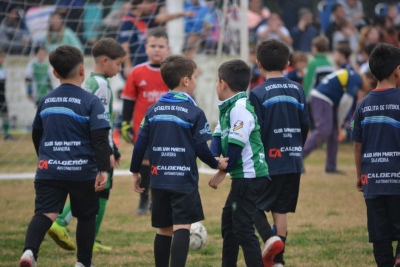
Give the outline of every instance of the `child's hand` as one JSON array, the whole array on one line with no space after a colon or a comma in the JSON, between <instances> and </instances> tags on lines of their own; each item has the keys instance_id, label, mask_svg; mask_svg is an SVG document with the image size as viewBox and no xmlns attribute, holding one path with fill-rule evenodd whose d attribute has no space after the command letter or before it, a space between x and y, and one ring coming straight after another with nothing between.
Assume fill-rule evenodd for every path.
<instances>
[{"instance_id":1,"label":"child's hand","mask_svg":"<svg viewBox=\"0 0 400 267\"><path fill-rule=\"evenodd\" d=\"M115 159L114 165L115 167L119 167L121 162L121 157L117 158L119 159Z\"/></svg>"},{"instance_id":2,"label":"child's hand","mask_svg":"<svg viewBox=\"0 0 400 267\"><path fill-rule=\"evenodd\" d=\"M217 170L224 171L227 167L229 158L221 158L217 157L215 158L219 163L219 164L217 168L219 169Z\"/></svg>"},{"instance_id":3,"label":"child's hand","mask_svg":"<svg viewBox=\"0 0 400 267\"><path fill-rule=\"evenodd\" d=\"M140 188L141 178L140 174L138 173L134 173L132 174L133 180L133 187L135 192L139 193L143 193L145 189L144 188Z\"/></svg>"},{"instance_id":4,"label":"child's hand","mask_svg":"<svg viewBox=\"0 0 400 267\"><path fill-rule=\"evenodd\" d=\"M209 186L215 189L217 189L217 187L224 179L226 175L226 173L222 171L218 171L210 180L209 182Z\"/></svg>"},{"instance_id":5,"label":"child's hand","mask_svg":"<svg viewBox=\"0 0 400 267\"><path fill-rule=\"evenodd\" d=\"M362 184L361 177L357 177L357 180L356 187L359 192L363 192Z\"/></svg>"},{"instance_id":6,"label":"child's hand","mask_svg":"<svg viewBox=\"0 0 400 267\"><path fill-rule=\"evenodd\" d=\"M102 173L98 173L96 177L95 184L94 189L95 187L95 192L99 192L103 190L107 184L108 178L108 172L100 172Z\"/></svg>"},{"instance_id":7,"label":"child's hand","mask_svg":"<svg viewBox=\"0 0 400 267\"><path fill-rule=\"evenodd\" d=\"M110 167L113 168L114 168L115 164L115 158L113 154L111 154L110 157Z\"/></svg>"}]
</instances>

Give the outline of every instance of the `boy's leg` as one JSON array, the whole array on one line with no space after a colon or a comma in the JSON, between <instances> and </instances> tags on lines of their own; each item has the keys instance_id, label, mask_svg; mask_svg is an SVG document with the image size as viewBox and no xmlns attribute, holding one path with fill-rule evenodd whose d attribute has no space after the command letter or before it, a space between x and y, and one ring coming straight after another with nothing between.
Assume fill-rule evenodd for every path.
<instances>
[{"instance_id":1,"label":"boy's leg","mask_svg":"<svg viewBox=\"0 0 400 267\"><path fill-rule=\"evenodd\" d=\"M67 204L66 204L62 212L58 215L56 220L52 225L48 232L50 236L56 243L58 245L62 248L68 250L73 250L77 249L67 230L66 227L70 222L72 220L72 216L70 203L69 203Z\"/></svg>"},{"instance_id":2,"label":"boy's leg","mask_svg":"<svg viewBox=\"0 0 400 267\"><path fill-rule=\"evenodd\" d=\"M57 224L63 227L67 227L72 219L71 207L70 203L67 203L64 208L62 212L62 213L59 214L56 220Z\"/></svg>"},{"instance_id":3,"label":"boy's leg","mask_svg":"<svg viewBox=\"0 0 400 267\"><path fill-rule=\"evenodd\" d=\"M154 251L155 265L156 267L160 267L169 266L170 257L171 251L171 243L172 239L173 229L172 227L168 227L164 228L157 229L157 233L154 240Z\"/></svg>"},{"instance_id":4,"label":"boy's leg","mask_svg":"<svg viewBox=\"0 0 400 267\"><path fill-rule=\"evenodd\" d=\"M255 234L253 216L258 198L257 188L264 186L267 182L267 178L256 178L254 179L232 179L232 186L231 190L232 196L232 203L236 203L232 210L232 230L236 237L239 244L242 248L245 260L247 266L263 266L259 242Z\"/></svg>"},{"instance_id":5,"label":"boy's leg","mask_svg":"<svg viewBox=\"0 0 400 267\"><path fill-rule=\"evenodd\" d=\"M270 237L272 237L274 234L271 227L271 226L268 221L267 217L264 210L257 209L254 214L253 219L254 217L254 225L261 238L264 244Z\"/></svg>"},{"instance_id":6,"label":"boy's leg","mask_svg":"<svg viewBox=\"0 0 400 267\"><path fill-rule=\"evenodd\" d=\"M23 251L30 250L31 250L35 259L36 260L37 260L38 252L41 244L46 234L46 233L52 224L53 222L50 218L43 214L37 214L39 215L34 215L31 220L27 229L27 231L25 239L25 243Z\"/></svg>"},{"instance_id":7,"label":"boy's leg","mask_svg":"<svg viewBox=\"0 0 400 267\"><path fill-rule=\"evenodd\" d=\"M3 129L4 139L8 139L10 138L9 131L10 126L8 116L6 115L4 115L2 119L2 125Z\"/></svg>"},{"instance_id":8,"label":"boy's leg","mask_svg":"<svg viewBox=\"0 0 400 267\"><path fill-rule=\"evenodd\" d=\"M171 258L170 267L184 267L186 263L189 248L190 238L190 224L186 224L188 225L174 225L173 229L174 229L171 248Z\"/></svg>"},{"instance_id":9,"label":"boy's leg","mask_svg":"<svg viewBox=\"0 0 400 267\"><path fill-rule=\"evenodd\" d=\"M143 193L140 194L140 198L138 207L135 213L139 215L143 215L147 214L149 207L149 193L150 177L151 169L149 165L147 164L142 164L140 173L141 177L141 182L140 187L145 189Z\"/></svg>"},{"instance_id":10,"label":"boy's leg","mask_svg":"<svg viewBox=\"0 0 400 267\"><path fill-rule=\"evenodd\" d=\"M339 133L337 123L337 116L336 112L331 112L333 113L332 124L332 129L327 141L327 147L326 151L327 153L326 164L325 168L327 172L337 171L337 156L339 143L338 136Z\"/></svg>"},{"instance_id":11,"label":"boy's leg","mask_svg":"<svg viewBox=\"0 0 400 267\"><path fill-rule=\"evenodd\" d=\"M221 229L223 240L222 263L222 267L233 267L237 266L237 262L239 250L239 244L233 232L233 225L232 227L233 219L232 221L233 215L233 199L232 201L233 196L232 189L228 196L224 207L223 208L221 222Z\"/></svg>"},{"instance_id":12,"label":"boy's leg","mask_svg":"<svg viewBox=\"0 0 400 267\"><path fill-rule=\"evenodd\" d=\"M77 217L78 221L76 229L77 254L78 262L82 263L86 267L91 265L92 253L95 236L96 215L97 216L99 208L99 201L97 193L93 189L95 180L90 180L88 181L71 181L69 184L69 189L71 204L71 210L74 217Z\"/></svg>"}]
</instances>

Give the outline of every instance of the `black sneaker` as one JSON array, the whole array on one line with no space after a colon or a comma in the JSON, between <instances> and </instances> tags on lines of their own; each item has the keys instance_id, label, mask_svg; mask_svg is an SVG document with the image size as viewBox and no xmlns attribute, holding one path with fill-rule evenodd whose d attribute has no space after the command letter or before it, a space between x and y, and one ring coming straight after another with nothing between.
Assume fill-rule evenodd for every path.
<instances>
[{"instance_id":1,"label":"black sneaker","mask_svg":"<svg viewBox=\"0 0 400 267\"><path fill-rule=\"evenodd\" d=\"M346 173L342 171L335 168L336 169L326 169L325 172L327 174L331 174L342 175L346 175Z\"/></svg>"}]
</instances>

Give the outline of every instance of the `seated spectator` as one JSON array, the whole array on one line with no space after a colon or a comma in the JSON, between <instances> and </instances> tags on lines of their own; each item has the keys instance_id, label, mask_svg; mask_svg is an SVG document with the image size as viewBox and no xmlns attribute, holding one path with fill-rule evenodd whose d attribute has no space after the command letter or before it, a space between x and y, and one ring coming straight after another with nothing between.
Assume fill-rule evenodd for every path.
<instances>
[{"instance_id":1,"label":"seated spectator","mask_svg":"<svg viewBox=\"0 0 400 267\"><path fill-rule=\"evenodd\" d=\"M335 49L338 43L342 43L345 42L349 45L353 52L357 50L359 35L357 29L352 23L351 21L344 21L340 23L338 30L334 32L332 39L333 43L333 48Z\"/></svg>"},{"instance_id":2,"label":"seated spectator","mask_svg":"<svg viewBox=\"0 0 400 267\"><path fill-rule=\"evenodd\" d=\"M249 42L252 43L256 43L257 41L257 31L258 27L266 22L270 15L270 12L268 8L264 7L263 8L263 4L261 0L249 0L249 6L247 16L247 22L249 30Z\"/></svg>"},{"instance_id":3,"label":"seated spectator","mask_svg":"<svg viewBox=\"0 0 400 267\"><path fill-rule=\"evenodd\" d=\"M280 17L277 13L271 13L270 17L267 22L266 24L260 26L257 31L257 34L259 42L274 39L280 40L290 46L291 46L293 41L288 30L284 25L283 22Z\"/></svg>"},{"instance_id":4,"label":"seated spectator","mask_svg":"<svg viewBox=\"0 0 400 267\"><path fill-rule=\"evenodd\" d=\"M318 31L313 25L313 14L309 9L303 8L299 10L299 21L297 25L291 29L290 33L293 40L293 49L296 51L311 52L312 39L318 35Z\"/></svg>"},{"instance_id":5,"label":"seated spectator","mask_svg":"<svg viewBox=\"0 0 400 267\"><path fill-rule=\"evenodd\" d=\"M23 18L23 12L18 6L13 4L9 4L6 11L6 15L0 25L0 47L4 50L6 54L29 54L30 50L30 40L28 31L26 28Z\"/></svg>"},{"instance_id":6,"label":"seated spectator","mask_svg":"<svg viewBox=\"0 0 400 267\"><path fill-rule=\"evenodd\" d=\"M128 2L126 2L121 5L119 9L112 10L102 21L102 24L104 28L104 36L107 37L116 38L117 34L117 33L121 19L129 13L131 9L131 4Z\"/></svg>"},{"instance_id":7,"label":"seated spectator","mask_svg":"<svg viewBox=\"0 0 400 267\"><path fill-rule=\"evenodd\" d=\"M389 19L394 27L396 27L400 26L400 19L399 8L398 3L389 3L387 7L387 11L386 15Z\"/></svg>"},{"instance_id":8,"label":"seated spectator","mask_svg":"<svg viewBox=\"0 0 400 267\"><path fill-rule=\"evenodd\" d=\"M326 30L325 34L329 41L330 45L329 49L332 50L333 46L333 34L337 31L338 31L343 22L346 21L346 16L345 11L342 5L341 4L337 4L332 7L332 18L333 20Z\"/></svg>"},{"instance_id":9,"label":"seated spectator","mask_svg":"<svg viewBox=\"0 0 400 267\"><path fill-rule=\"evenodd\" d=\"M45 43L45 47L48 52L53 50L62 45L69 45L73 46L77 48L83 52L83 45L79 39L72 30L64 25L63 17L60 13L56 12L50 16L49 26L47 36Z\"/></svg>"},{"instance_id":10,"label":"seated spectator","mask_svg":"<svg viewBox=\"0 0 400 267\"><path fill-rule=\"evenodd\" d=\"M307 55L301 52L296 52L292 55L291 59L290 64L293 68L291 70L285 73L285 77L302 85L303 83L303 79L305 75L305 70L307 66L308 60Z\"/></svg>"},{"instance_id":11,"label":"seated spectator","mask_svg":"<svg viewBox=\"0 0 400 267\"><path fill-rule=\"evenodd\" d=\"M361 1L359 0L341 0L340 3L344 8L347 20L352 22L354 26L358 29L366 25L366 20L364 19L363 6Z\"/></svg>"}]
</instances>

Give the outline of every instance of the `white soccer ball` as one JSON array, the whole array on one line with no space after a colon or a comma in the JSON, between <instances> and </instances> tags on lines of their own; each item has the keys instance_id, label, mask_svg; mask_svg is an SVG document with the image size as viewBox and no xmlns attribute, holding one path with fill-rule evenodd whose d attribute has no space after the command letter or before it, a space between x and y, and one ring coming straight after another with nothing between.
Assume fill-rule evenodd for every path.
<instances>
[{"instance_id":1,"label":"white soccer ball","mask_svg":"<svg viewBox=\"0 0 400 267\"><path fill-rule=\"evenodd\" d=\"M198 222L191 224L190 231L190 240L189 249L192 250L199 250L205 245L207 237L207 233L206 229L202 223Z\"/></svg>"}]
</instances>

